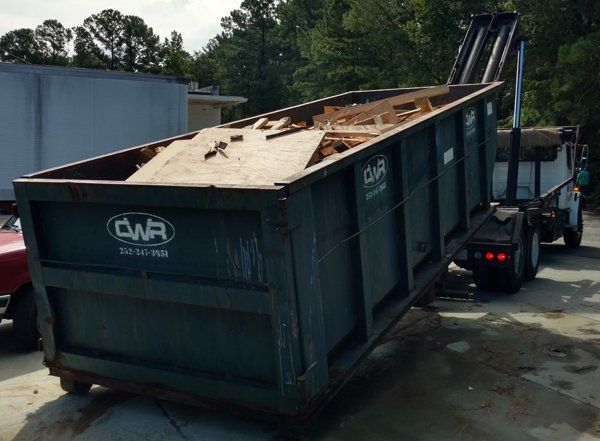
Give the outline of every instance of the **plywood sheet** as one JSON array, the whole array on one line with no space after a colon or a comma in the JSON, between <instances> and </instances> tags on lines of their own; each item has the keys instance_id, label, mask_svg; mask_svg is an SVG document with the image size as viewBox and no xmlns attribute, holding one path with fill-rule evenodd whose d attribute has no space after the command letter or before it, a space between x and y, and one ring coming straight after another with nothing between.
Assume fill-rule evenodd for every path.
<instances>
[{"instance_id":1,"label":"plywood sheet","mask_svg":"<svg viewBox=\"0 0 600 441\"><path fill-rule=\"evenodd\" d=\"M227 184L234 185L271 185L305 169L324 135L323 131L304 130L267 140L266 135L281 132L276 130L265 130L218 128L209 128L201 131L191 140L174 142L126 180L130 182L197 183L219 185ZM205 155L216 141L227 142L227 146L215 155L205 159ZM243 135L243 141L230 141L231 135Z\"/></svg>"}]
</instances>

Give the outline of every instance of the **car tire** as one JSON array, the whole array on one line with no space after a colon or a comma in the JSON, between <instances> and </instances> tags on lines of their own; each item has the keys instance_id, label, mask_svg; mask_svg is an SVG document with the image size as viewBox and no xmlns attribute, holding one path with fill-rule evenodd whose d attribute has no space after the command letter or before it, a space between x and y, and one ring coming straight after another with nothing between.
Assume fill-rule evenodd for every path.
<instances>
[{"instance_id":1,"label":"car tire","mask_svg":"<svg viewBox=\"0 0 600 441\"><path fill-rule=\"evenodd\" d=\"M540 230L536 227L533 226L528 229L526 237L526 253L524 273L524 280L526 281L533 280L536 276L539 268L540 256Z\"/></svg>"},{"instance_id":2,"label":"car tire","mask_svg":"<svg viewBox=\"0 0 600 441\"><path fill-rule=\"evenodd\" d=\"M35 303L33 287L29 286L20 291L16 296L16 303L14 307L12 315L13 321L13 334L19 349L28 350L33 350L37 347L37 343L40 337L37 321L37 309Z\"/></svg>"},{"instance_id":3,"label":"car tire","mask_svg":"<svg viewBox=\"0 0 600 441\"><path fill-rule=\"evenodd\" d=\"M499 290L506 293L513 294L520 290L524 278L525 268L525 262L527 255L525 247L525 239L523 233L521 233L518 240L518 245L513 252L509 264L507 268L497 268L497 286Z\"/></svg>"},{"instance_id":4,"label":"car tire","mask_svg":"<svg viewBox=\"0 0 600 441\"><path fill-rule=\"evenodd\" d=\"M62 378L60 378L60 386L62 390L70 394L77 395L83 395L87 394L90 390L93 384Z\"/></svg>"}]
</instances>

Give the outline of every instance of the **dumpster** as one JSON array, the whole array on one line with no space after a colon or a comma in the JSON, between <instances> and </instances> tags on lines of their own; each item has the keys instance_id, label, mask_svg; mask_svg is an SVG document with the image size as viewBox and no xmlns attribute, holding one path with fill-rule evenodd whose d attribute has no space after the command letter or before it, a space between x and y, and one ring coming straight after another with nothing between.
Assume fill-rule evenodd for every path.
<instances>
[{"instance_id":1,"label":"dumpster","mask_svg":"<svg viewBox=\"0 0 600 441\"><path fill-rule=\"evenodd\" d=\"M192 133L29 175L14 182L36 296L46 366L70 392L85 392L91 384L201 404L246 408L278 414L297 415L312 412L336 392L379 341L413 304L430 292L451 261L489 216L489 199L496 148L496 97L502 83L450 86L449 93L431 98L429 113L268 185L255 185L127 181L146 159L145 152L198 136ZM326 109L340 112L352 104L368 103L424 89L417 88L350 92L225 125L231 129L261 125L261 118L288 118L299 126Z\"/></svg>"}]
</instances>

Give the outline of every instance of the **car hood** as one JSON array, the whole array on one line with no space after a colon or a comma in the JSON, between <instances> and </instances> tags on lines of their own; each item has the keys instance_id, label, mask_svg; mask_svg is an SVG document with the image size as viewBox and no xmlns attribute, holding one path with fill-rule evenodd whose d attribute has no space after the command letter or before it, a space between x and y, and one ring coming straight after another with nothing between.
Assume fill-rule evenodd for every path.
<instances>
[{"instance_id":1,"label":"car hood","mask_svg":"<svg viewBox=\"0 0 600 441\"><path fill-rule=\"evenodd\" d=\"M11 231L0 231L0 255L4 253L8 253L16 251L23 249L24 251L25 246L22 233Z\"/></svg>"}]
</instances>

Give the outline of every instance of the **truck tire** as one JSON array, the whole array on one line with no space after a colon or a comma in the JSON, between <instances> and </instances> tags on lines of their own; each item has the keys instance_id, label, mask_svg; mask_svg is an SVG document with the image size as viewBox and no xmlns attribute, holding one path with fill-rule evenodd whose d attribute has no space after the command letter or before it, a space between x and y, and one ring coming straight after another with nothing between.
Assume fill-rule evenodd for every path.
<instances>
[{"instance_id":1,"label":"truck tire","mask_svg":"<svg viewBox=\"0 0 600 441\"><path fill-rule=\"evenodd\" d=\"M487 291L495 291L495 268L475 265L472 270L474 282L478 290Z\"/></svg>"},{"instance_id":2,"label":"truck tire","mask_svg":"<svg viewBox=\"0 0 600 441\"><path fill-rule=\"evenodd\" d=\"M536 276L539 268L540 252L540 230L536 227L532 227L527 230L526 247L526 255L524 273L524 280L526 281L533 280Z\"/></svg>"},{"instance_id":3,"label":"truck tire","mask_svg":"<svg viewBox=\"0 0 600 441\"><path fill-rule=\"evenodd\" d=\"M37 347L37 343L40 337L37 321L37 310L35 304L33 288L29 286L22 289L16 296L16 303L13 310L13 334L19 348L25 350L33 350Z\"/></svg>"},{"instance_id":4,"label":"truck tire","mask_svg":"<svg viewBox=\"0 0 600 441\"><path fill-rule=\"evenodd\" d=\"M500 291L512 294L518 292L520 289L524 278L525 268L525 262L527 255L525 245L524 233L521 233L518 240L518 246L513 253L507 268L498 268L496 276L497 286Z\"/></svg>"},{"instance_id":5,"label":"truck tire","mask_svg":"<svg viewBox=\"0 0 600 441\"><path fill-rule=\"evenodd\" d=\"M61 377L60 380L60 386L62 390L70 394L77 395L84 395L88 393L92 386L92 384L73 380L66 379Z\"/></svg>"},{"instance_id":6,"label":"truck tire","mask_svg":"<svg viewBox=\"0 0 600 441\"><path fill-rule=\"evenodd\" d=\"M578 219L578 226L576 231L570 228L563 231L563 237L565 245L569 248L577 248L581 245L583 232L583 222L582 207L582 203L579 204Z\"/></svg>"}]
</instances>

